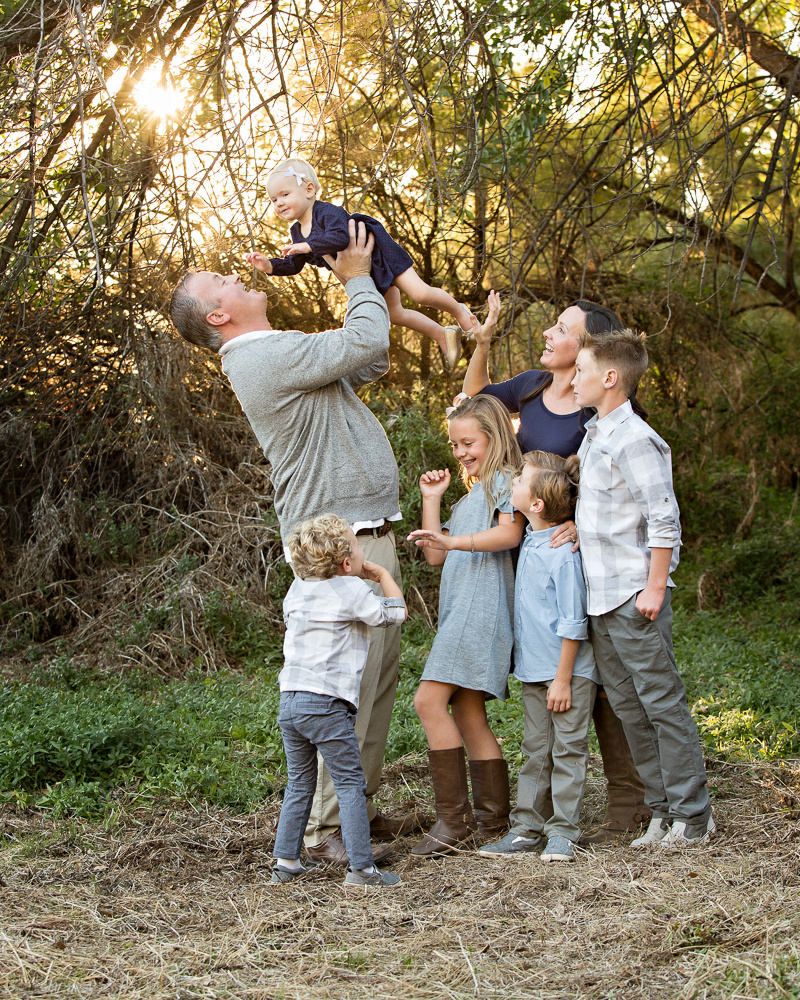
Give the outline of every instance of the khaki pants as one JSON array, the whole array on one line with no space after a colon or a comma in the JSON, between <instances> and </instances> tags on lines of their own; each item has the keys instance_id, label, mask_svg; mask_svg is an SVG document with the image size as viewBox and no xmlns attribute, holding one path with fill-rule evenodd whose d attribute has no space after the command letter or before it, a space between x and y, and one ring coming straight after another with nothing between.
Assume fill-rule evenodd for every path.
<instances>
[{"instance_id":1,"label":"khaki pants","mask_svg":"<svg viewBox=\"0 0 800 1000\"><path fill-rule=\"evenodd\" d=\"M367 806L369 819L373 819L377 811L372 800L380 785L383 760L397 685L400 649L400 626L371 629L370 649L360 687L358 713L355 724L355 732L361 752L361 759L366 785ZM304 840L306 846L315 846L340 829L339 810L332 779L322 760L318 757L317 787ZM394 535L390 533L382 537L358 536L366 559L388 569L397 583L401 586L401 576ZM371 584L376 593L382 594L377 584Z\"/></svg>"},{"instance_id":2,"label":"khaki pants","mask_svg":"<svg viewBox=\"0 0 800 1000\"><path fill-rule=\"evenodd\" d=\"M516 805L511 814L511 833L532 839L537 835L560 836L574 843L580 836L579 818L585 788L588 753L588 732L597 685L589 678L572 677L572 707L565 712L552 712L547 709L547 691L549 683L523 683L523 702L525 718L522 749L526 759L519 774Z\"/></svg>"}]
</instances>

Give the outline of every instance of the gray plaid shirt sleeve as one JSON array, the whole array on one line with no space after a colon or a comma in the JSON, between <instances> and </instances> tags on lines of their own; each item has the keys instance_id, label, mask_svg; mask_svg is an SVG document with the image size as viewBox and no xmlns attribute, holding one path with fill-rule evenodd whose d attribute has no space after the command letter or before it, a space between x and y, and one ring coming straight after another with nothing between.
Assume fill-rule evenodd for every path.
<instances>
[{"instance_id":1,"label":"gray plaid shirt sleeve","mask_svg":"<svg viewBox=\"0 0 800 1000\"><path fill-rule=\"evenodd\" d=\"M280 691L308 691L342 699L357 708L359 687L369 647L370 627L387 627L401 624L405 617L405 606L402 600L377 596L365 581L354 577L334 577L327 580L295 580L287 593L283 606L286 631L284 642L284 667L279 676Z\"/></svg>"},{"instance_id":2,"label":"gray plaid shirt sleeve","mask_svg":"<svg viewBox=\"0 0 800 1000\"><path fill-rule=\"evenodd\" d=\"M672 484L670 449L648 424L632 413L630 404L626 403L601 420L593 419L587 427L587 433L579 451L581 474L576 519L588 593L588 614L599 615L618 607L647 585L651 548L669 548L673 550L670 573L677 567L681 541L679 511Z\"/></svg>"}]
</instances>

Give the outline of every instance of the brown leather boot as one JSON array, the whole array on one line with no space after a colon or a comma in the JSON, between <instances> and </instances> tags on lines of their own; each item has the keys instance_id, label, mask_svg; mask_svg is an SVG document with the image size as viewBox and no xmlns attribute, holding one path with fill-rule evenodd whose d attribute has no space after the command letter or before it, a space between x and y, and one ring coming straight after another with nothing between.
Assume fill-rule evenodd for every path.
<instances>
[{"instance_id":1,"label":"brown leather boot","mask_svg":"<svg viewBox=\"0 0 800 1000\"><path fill-rule=\"evenodd\" d=\"M449 854L459 845L471 839L473 835L474 819L469 798L465 753L463 747L428 752L430 770L434 793L437 820L433 827L411 850L412 855L420 857L431 857Z\"/></svg>"},{"instance_id":2,"label":"brown leather boot","mask_svg":"<svg viewBox=\"0 0 800 1000\"><path fill-rule=\"evenodd\" d=\"M485 760L469 760L469 769L475 817L477 822L478 835L482 838L497 839L503 835L509 827L510 797L507 761L501 758Z\"/></svg>"},{"instance_id":3,"label":"brown leather boot","mask_svg":"<svg viewBox=\"0 0 800 1000\"><path fill-rule=\"evenodd\" d=\"M599 844L614 839L627 832L634 831L650 820L651 814L644 801L644 788L633 761L621 722L615 714L604 692L598 692L593 711L593 718L607 782L607 807L603 824L580 837L580 844Z\"/></svg>"}]
</instances>

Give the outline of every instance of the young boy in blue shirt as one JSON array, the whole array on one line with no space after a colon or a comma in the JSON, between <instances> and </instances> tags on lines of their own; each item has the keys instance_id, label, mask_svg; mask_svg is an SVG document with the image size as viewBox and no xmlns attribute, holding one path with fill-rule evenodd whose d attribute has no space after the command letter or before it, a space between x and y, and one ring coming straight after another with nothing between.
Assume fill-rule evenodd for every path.
<instances>
[{"instance_id":1,"label":"young boy in blue shirt","mask_svg":"<svg viewBox=\"0 0 800 1000\"><path fill-rule=\"evenodd\" d=\"M670 449L648 424L632 411L630 399L649 364L643 336L624 329L597 341L582 336L573 383L577 405L597 408L578 453L581 465L576 521L587 586L591 638L601 678L613 710L621 721L645 789L645 800L653 815L647 833L631 842L634 847L657 845L664 847L704 843L714 831L702 752L675 659L672 642L671 574L677 566L680 542L679 512L673 489Z\"/></svg>"},{"instance_id":2,"label":"young boy in blue shirt","mask_svg":"<svg viewBox=\"0 0 800 1000\"><path fill-rule=\"evenodd\" d=\"M521 546L517 570L514 603L514 650L515 676L522 682L525 719L522 749L526 759L519 775L516 807L511 811L511 831L499 842L480 847L479 854L492 857L508 857L537 851L546 837L546 845L540 857L544 862L574 860L574 845L580 836L579 819L585 785L589 730L598 677L591 645L587 640L586 592L579 554L566 545L551 549L550 540L556 527L574 516L579 464L575 455L567 459L538 450L525 455L521 474L513 482L512 503L529 521Z\"/></svg>"}]
</instances>

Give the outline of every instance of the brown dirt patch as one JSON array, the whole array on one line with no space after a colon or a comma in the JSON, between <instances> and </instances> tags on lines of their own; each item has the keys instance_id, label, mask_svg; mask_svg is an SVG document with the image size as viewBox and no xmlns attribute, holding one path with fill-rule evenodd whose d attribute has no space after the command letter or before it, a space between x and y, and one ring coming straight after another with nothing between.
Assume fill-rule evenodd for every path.
<instances>
[{"instance_id":1,"label":"brown dirt patch","mask_svg":"<svg viewBox=\"0 0 800 1000\"><path fill-rule=\"evenodd\" d=\"M249 818L182 807L119 816L110 831L99 825L5 812L0 818L4 844L0 865L0 995L18 998L67 997L289 1000L518 998L791 997L800 995L800 761L753 765L710 764L719 834L706 850L640 853L618 847L580 853L574 865L545 865L530 856L507 861L478 859L471 851L439 861L417 862L407 854L412 841L399 841L393 869L403 875L403 886L387 892L345 893L340 872L323 871L285 887L268 884L277 805ZM420 792L420 761L388 767L384 798L389 807ZM595 762L587 800L590 817L599 807L601 784Z\"/></svg>"}]
</instances>

